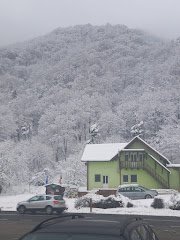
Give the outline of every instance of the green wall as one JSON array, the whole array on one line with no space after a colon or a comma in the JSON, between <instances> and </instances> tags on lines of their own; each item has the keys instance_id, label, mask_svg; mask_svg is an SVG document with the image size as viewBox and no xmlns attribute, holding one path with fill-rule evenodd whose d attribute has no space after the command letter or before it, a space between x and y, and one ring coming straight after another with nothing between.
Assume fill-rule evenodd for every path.
<instances>
[{"instance_id":1,"label":"green wall","mask_svg":"<svg viewBox=\"0 0 180 240\"><path fill-rule=\"evenodd\" d=\"M173 189L178 189L176 190L180 191L180 168L170 168L171 173L170 176L170 188Z\"/></svg>"},{"instance_id":2,"label":"green wall","mask_svg":"<svg viewBox=\"0 0 180 240\"><path fill-rule=\"evenodd\" d=\"M103 176L108 176L109 180L108 188L116 188L119 186L120 182L120 178L118 161L110 161L108 162L89 162L88 165L88 188L89 190L103 187ZM101 182L95 182L95 174L100 174L101 176Z\"/></svg>"},{"instance_id":3,"label":"green wall","mask_svg":"<svg viewBox=\"0 0 180 240\"><path fill-rule=\"evenodd\" d=\"M149 188L162 188L161 184L159 183L145 171L141 169L129 169L125 170L127 169L122 169L121 172L121 184L130 184L131 182L131 175L137 175L137 183L142 186ZM125 183L123 181L123 175L128 175L128 179L129 181Z\"/></svg>"}]
</instances>

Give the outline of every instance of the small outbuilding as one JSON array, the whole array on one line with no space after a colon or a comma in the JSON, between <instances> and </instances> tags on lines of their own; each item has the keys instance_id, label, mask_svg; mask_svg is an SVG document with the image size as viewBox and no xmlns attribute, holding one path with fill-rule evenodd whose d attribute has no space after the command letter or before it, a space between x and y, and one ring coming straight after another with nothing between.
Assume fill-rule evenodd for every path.
<instances>
[{"instance_id":1,"label":"small outbuilding","mask_svg":"<svg viewBox=\"0 0 180 240\"><path fill-rule=\"evenodd\" d=\"M62 195L62 196L64 195L65 187L64 187L59 184L51 183L52 184L47 184L45 185L46 191L47 196L48 194L53 195Z\"/></svg>"}]
</instances>

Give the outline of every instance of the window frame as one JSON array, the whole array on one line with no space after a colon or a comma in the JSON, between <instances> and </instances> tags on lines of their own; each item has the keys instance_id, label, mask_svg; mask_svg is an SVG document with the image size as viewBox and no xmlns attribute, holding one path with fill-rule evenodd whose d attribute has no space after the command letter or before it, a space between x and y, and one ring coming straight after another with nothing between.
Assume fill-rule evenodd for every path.
<instances>
[{"instance_id":1,"label":"window frame","mask_svg":"<svg viewBox=\"0 0 180 240\"><path fill-rule=\"evenodd\" d=\"M124 183L128 183L129 181L129 176L127 175L123 175L123 180ZM127 176L127 181L124 180Z\"/></svg>"},{"instance_id":2,"label":"window frame","mask_svg":"<svg viewBox=\"0 0 180 240\"><path fill-rule=\"evenodd\" d=\"M101 182L101 174L96 174L94 175L95 179L94 177L95 181L96 182ZM98 178L98 179L97 180L97 178Z\"/></svg>"},{"instance_id":3,"label":"window frame","mask_svg":"<svg viewBox=\"0 0 180 240\"><path fill-rule=\"evenodd\" d=\"M109 178L106 174L106 177L104 174L103 179L103 184L108 184L109 182Z\"/></svg>"},{"instance_id":4,"label":"window frame","mask_svg":"<svg viewBox=\"0 0 180 240\"><path fill-rule=\"evenodd\" d=\"M131 177L131 183L137 183L137 178L137 174L132 174ZM133 177L135 177L136 179L136 181L133 181Z\"/></svg>"}]
</instances>

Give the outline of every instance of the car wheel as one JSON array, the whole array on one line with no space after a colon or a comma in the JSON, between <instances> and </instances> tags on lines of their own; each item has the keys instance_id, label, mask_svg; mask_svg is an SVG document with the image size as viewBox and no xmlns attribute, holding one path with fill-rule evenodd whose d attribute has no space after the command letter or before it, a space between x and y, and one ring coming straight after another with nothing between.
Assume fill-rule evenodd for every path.
<instances>
[{"instance_id":1,"label":"car wheel","mask_svg":"<svg viewBox=\"0 0 180 240\"><path fill-rule=\"evenodd\" d=\"M145 196L145 199L149 199L153 197L152 196L148 194Z\"/></svg>"},{"instance_id":2,"label":"car wheel","mask_svg":"<svg viewBox=\"0 0 180 240\"><path fill-rule=\"evenodd\" d=\"M51 206L47 206L46 208L46 212L49 216L50 215L53 213L53 208Z\"/></svg>"},{"instance_id":3,"label":"car wheel","mask_svg":"<svg viewBox=\"0 0 180 240\"><path fill-rule=\"evenodd\" d=\"M21 214L24 214L26 210L26 209L24 205L20 205L18 208L18 212Z\"/></svg>"}]
</instances>

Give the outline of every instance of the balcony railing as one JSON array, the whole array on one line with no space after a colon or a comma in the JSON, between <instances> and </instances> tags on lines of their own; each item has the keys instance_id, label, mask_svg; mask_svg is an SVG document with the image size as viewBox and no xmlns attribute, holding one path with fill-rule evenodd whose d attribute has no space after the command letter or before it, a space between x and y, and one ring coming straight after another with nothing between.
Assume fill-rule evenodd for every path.
<instances>
[{"instance_id":1,"label":"balcony railing","mask_svg":"<svg viewBox=\"0 0 180 240\"><path fill-rule=\"evenodd\" d=\"M144 167L144 161L138 161L134 162L126 161L120 161L120 168L124 168L128 169L126 168L135 169L143 169Z\"/></svg>"}]
</instances>

